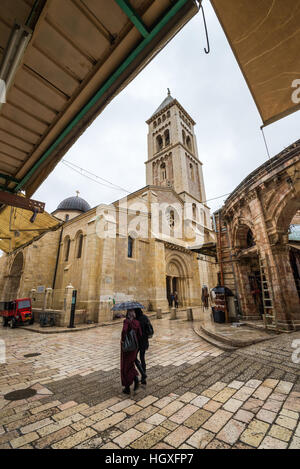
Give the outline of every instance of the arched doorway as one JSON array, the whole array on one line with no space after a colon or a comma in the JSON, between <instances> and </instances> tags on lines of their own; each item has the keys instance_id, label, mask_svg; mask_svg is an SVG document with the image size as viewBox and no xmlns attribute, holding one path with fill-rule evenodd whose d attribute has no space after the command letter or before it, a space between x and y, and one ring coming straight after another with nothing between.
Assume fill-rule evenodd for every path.
<instances>
[{"instance_id":1,"label":"arched doorway","mask_svg":"<svg viewBox=\"0 0 300 469\"><path fill-rule=\"evenodd\" d=\"M278 243L273 249L274 256L276 260L278 270L285 281L285 299L286 307L291 313L290 318L299 321L300 305L300 193L284 203L277 221L277 237Z\"/></svg>"},{"instance_id":2,"label":"arched doorway","mask_svg":"<svg viewBox=\"0 0 300 469\"><path fill-rule=\"evenodd\" d=\"M245 318L262 319L264 312L263 287L266 283L266 278L262 274L259 259L259 251L257 246L255 236L251 224L243 220L235 229L234 243L236 252L236 263L238 278L240 286L241 298L242 305ZM264 292L266 305L269 304L267 300L270 296L265 287Z\"/></svg>"},{"instance_id":3,"label":"arched doorway","mask_svg":"<svg viewBox=\"0 0 300 469\"><path fill-rule=\"evenodd\" d=\"M22 252L19 252L14 259L14 260L11 267L8 279L8 282L5 296L7 296L7 300L11 300L17 298L23 269L23 266L24 260Z\"/></svg>"},{"instance_id":4,"label":"arched doorway","mask_svg":"<svg viewBox=\"0 0 300 469\"><path fill-rule=\"evenodd\" d=\"M166 295L170 306L171 304L171 294L177 292L178 298L179 306L184 306L189 305L190 297L190 288L188 274L188 270L183 259L178 256L174 255L167 259L166 278Z\"/></svg>"}]
</instances>

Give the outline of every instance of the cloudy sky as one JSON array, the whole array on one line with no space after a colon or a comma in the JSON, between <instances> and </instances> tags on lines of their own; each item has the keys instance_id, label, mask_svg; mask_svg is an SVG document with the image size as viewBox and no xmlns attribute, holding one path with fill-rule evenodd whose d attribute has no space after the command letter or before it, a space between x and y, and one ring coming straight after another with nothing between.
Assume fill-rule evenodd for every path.
<instances>
[{"instance_id":1,"label":"cloudy sky","mask_svg":"<svg viewBox=\"0 0 300 469\"><path fill-rule=\"evenodd\" d=\"M147 158L147 126L145 122L153 113L167 95L167 87L171 89L172 96L177 99L198 124L195 128L200 159L203 164L206 191L208 200L231 192L246 175L268 159L260 128L261 120L248 88L210 3L206 0L205 7L211 46L211 54L205 55L206 38L201 13L196 16L183 29L130 85L117 97L96 120L65 156L65 160L69 161L131 192L145 186L145 162ZM91 181L70 169L60 162L57 167L34 195L35 199L46 202L46 210L51 213L64 198L74 195L76 190L93 206L103 203L110 203L124 196L127 192L106 187ZM287 146L299 138L300 113L298 112L266 128L265 132L271 156L275 155ZM219 208L225 200L221 198L207 203L213 211Z\"/></svg>"}]
</instances>

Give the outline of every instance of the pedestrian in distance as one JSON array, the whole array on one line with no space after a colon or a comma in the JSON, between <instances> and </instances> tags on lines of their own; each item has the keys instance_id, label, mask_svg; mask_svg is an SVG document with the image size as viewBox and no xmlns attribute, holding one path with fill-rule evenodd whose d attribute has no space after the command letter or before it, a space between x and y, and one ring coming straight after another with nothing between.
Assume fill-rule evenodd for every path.
<instances>
[{"instance_id":1,"label":"pedestrian in distance","mask_svg":"<svg viewBox=\"0 0 300 469\"><path fill-rule=\"evenodd\" d=\"M178 295L176 291L175 292L174 294L175 308L178 308L179 304L178 299Z\"/></svg>"},{"instance_id":2,"label":"pedestrian in distance","mask_svg":"<svg viewBox=\"0 0 300 469\"><path fill-rule=\"evenodd\" d=\"M174 302L175 298L174 294L172 293L171 292L170 299L170 305L169 303L170 307L173 307Z\"/></svg>"},{"instance_id":3,"label":"pedestrian in distance","mask_svg":"<svg viewBox=\"0 0 300 469\"><path fill-rule=\"evenodd\" d=\"M142 335L138 340L139 344L139 358L140 359L136 358L135 363L141 375L141 384L145 385L147 384L146 380L147 376L146 371L146 367L145 354L149 347L149 340L153 335L154 331L151 323L149 319L143 312L141 309L136 309L136 320L140 323Z\"/></svg>"},{"instance_id":4,"label":"pedestrian in distance","mask_svg":"<svg viewBox=\"0 0 300 469\"><path fill-rule=\"evenodd\" d=\"M134 382L134 391L136 391L139 386L138 373L135 366L139 344L142 334L140 323L136 319L135 310L128 310L123 325L121 337L121 380L123 387L124 385L123 393L130 394L130 387Z\"/></svg>"}]
</instances>

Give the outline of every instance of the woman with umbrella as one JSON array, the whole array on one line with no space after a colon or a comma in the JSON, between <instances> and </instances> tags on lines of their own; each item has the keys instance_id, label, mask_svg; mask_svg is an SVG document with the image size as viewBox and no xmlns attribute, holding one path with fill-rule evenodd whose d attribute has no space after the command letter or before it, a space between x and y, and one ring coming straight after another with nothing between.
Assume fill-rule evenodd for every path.
<instances>
[{"instance_id":1,"label":"woman with umbrella","mask_svg":"<svg viewBox=\"0 0 300 469\"><path fill-rule=\"evenodd\" d=\"M138 343L142 335L140 323L136 319L135 310L136 309L132 308L127 310L126 319L124 320L122 332L121 337L121 380L123 387L124 385L123 393L130 394L130 386L134 383L134 390L137 390L139 386L138 373L135 367L135 362L137 357L138 347ZM136 348L133 350L127 351L124 345L128 335L136 339Z\"/></svg>"}]
</instances>

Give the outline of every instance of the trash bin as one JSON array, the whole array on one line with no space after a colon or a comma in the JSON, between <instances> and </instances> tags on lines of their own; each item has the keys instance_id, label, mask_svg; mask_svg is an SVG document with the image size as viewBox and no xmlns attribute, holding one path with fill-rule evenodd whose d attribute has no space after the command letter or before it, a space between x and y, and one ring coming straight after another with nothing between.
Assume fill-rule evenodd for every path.
<instances>
[{"instance_id":1,"label":"trash bin","mask_svg":"<svg viewBox=\"0 0 300 469\"><path fill-rule=\"evenodd\" d=\"M41 313L40 312L39 323L40 323L40 327L51 327L55 326L55 318L53 313L45 312Z\"/></svg>"},{"instance_id":2,"label":"trash bin","mask_svg":"<svg viewBox=\"0 0 300 469\"><path fill-rule=\"evenodd\" d=\"M213 318L215 323L225 323L225 311L219 310L214 307L212 309Z\"/></svg>"}]
</instances>

